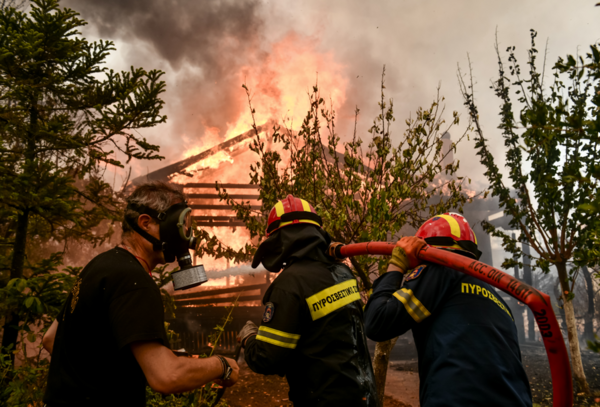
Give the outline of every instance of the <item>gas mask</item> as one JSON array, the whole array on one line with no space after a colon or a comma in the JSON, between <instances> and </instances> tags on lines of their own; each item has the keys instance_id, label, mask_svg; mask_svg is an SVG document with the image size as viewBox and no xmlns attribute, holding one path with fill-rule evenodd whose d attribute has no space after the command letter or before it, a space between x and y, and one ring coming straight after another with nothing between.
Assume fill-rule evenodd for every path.
<instances>
[{"instance_id":1,"label":"gas mask","mask_svg":"<svg viewBox=\"0 0 600 407\"><path fill-rule=\"evenodd\" d=\"M203 265L193 266L189 249L195 249L196 242L191 225L191 217L192 209L188 207L186 201L173 205L164 212L159 212L147 206L129 203L128 208L140 213L149 215L159 223L159 240L145 231L139 226L136 219L126 218L126 221L130 227L152 244L155 251L163 251L165 262L169 263L177 259L180 269L172 274L174 289L179 290L188 289L200 285L208 280Z\"/></svg>"}]
</instances>

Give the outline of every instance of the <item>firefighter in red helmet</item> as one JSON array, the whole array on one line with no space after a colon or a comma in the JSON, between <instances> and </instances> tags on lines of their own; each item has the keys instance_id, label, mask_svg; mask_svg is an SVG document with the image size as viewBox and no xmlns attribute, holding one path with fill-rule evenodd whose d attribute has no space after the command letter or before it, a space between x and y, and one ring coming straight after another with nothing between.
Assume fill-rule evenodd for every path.
<instances>
[{"instance_id":1,"label":"firefighter in red helmet","mask_svg":"<svg viewBox=\"0 0 600 407\"><path fill-rule=\"evenodd\" d=\"M307 201L290 196L278 202L270 212L266 233L268 237L260 245L253 260L252 267L256 268L261 262L267 270L276 273L283 270L270 286L263 298L265 309L260 328L249 320L237 337L245 348L245 360L253 371L264 375L276 374L287 377L290 388L289 397L296 407L343 406L377 406L374 377L364 331L362 305L356 279L348 267L328 256L326 252L331 242L329 235L321 227L322 221L314 209Z\"/></svg>"},{"instance_id":2,"label":"firefighter in red helmet","mask_svg":"<svg viewBox=\"0 0 600 407\"><path fill-rule=\"evenodd\" d=\"M415 237L403 237L395 247L386 273L374 282L372 294L365 309L365 329L369 338L376 341L384 341L412 330L418 354L420 385L420 403L421 407L442 406L504 406L525 407L533 405L528 380L522 364L517 332L511 312L498 293L489 285L473 277L449 268L430 263L420 264L416 254L426 244L475 259L481 256L475 235L464 216L454 213L446 213L432 218L422 224Z\"/></svg>"}]
</instances>

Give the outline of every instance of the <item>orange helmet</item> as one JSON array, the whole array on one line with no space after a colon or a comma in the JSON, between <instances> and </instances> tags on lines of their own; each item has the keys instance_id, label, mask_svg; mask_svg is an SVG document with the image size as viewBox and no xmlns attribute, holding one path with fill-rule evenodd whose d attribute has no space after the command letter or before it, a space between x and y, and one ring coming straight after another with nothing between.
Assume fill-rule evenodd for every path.
<instances>
[{"instance_id":1,"label":"orange helmet","mask_svg":"<svg viewBox=\"0 0 600 407\"><path fill-rule=\"evenodd\" d=\"M415 236L424 238L427 243L432 246L439 246L449 250L465 251L475 256L478 260L482 254L477 247L477 240L475 234L464 217L456 213L445 213L436 216L428 220L420 227Z\"/></svg>"},{"instance_id":2,"label":"orange helmet","mask_svg":"<svg viewBox=\"0 0 600 407\"><path fill-rule=\"evenodd\" d=\"M286 198L276 203L270 212L267 224L266 235L268 236L275 231L283 227L300 223L306 223L318 226L322 226L322 220L313 207L305 200L288 195Z\"/></svg>"}]
</instances>

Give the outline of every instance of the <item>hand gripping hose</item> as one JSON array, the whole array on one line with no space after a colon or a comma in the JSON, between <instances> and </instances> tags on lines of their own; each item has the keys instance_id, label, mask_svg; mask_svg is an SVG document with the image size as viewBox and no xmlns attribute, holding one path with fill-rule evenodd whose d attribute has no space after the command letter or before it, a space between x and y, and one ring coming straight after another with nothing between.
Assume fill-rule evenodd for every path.
<instances>
[{"instance_id":1,"label":"hand gripping hose","mask_svg":"<svg viewBox=\"0 0 600 407\"><path fill-rule=\"evenodd\" d=\"M425 245L418 253L418 257L422 260L448 267L479 279L505 292L525 304L532 310L544 343L549 360L553 389L553 407L573 407L573 391L570 364L565 344L555 315L552 308L550 298L547 294L543 293L505 273L495 268L475 260L453 253ZM369 242L354 244L332 246L333 254L338 258L350 257L360 255L391 255L396 243L378 242Z\"/></svg>"}]
</instances>

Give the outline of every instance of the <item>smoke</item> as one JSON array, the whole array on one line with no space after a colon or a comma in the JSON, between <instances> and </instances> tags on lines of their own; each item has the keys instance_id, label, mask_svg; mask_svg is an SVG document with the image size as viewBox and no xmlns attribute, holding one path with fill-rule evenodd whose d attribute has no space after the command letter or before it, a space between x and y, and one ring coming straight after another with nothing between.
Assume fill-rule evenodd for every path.
<instances>
[{"instance_id":1,"label":"smoke","mask_svg":"<svg viewBox=\"0 0 600 407\"><path fill-rule=\"evenodd\" d=\"M476 84L475 96L480 108L480 120L499 167L504 171L504 142L497 129L499 101L489 88L490 81L497 77L497 62L494 45L497 38L501 54L510 45L516 45L522 68L526 65L530 29L537 29L541 63L548 38L546 80L551 81L551 67L558 56L587 52L587 46L598 40L597 15L600 10L583 1L575 5L557 0L543 4L510 0L505 2L437 1L422 3L390 1L368 2L357 0L307 0L303 2L254 0L64 0L62 4L76 9L89 24L83 35L116 41L118 68L111 59L110 67L127 70L130 65L166 70L167 90L165 112L169 118L168 123L142 132L152 142L159 144L166 161L135 164L132 178L184 158L183 152L191 146L202 149L223 141L225 134L248 110L241 84L247 80L259 98L262 93L275 100L279 97L276 83L268 83L269 71L282 65L271 55L284 38L297 38L299 44L311 44L315 52L332 57L324 64L299 80L302 89L311 89L312 80L334 65L344 72L345 98L334 101L338 119L337 133L344 139L352 134L354 107L361 108L357 132L364 138L376 114L382 67L386 65L386 98L394 98L396 122L392 128L393 137L402 138L405 119L420 106L427 106L434 98L439 84L447 107L447 118L454 109L463 116L460 126L450 131L454 140L465 130L467 116L457 82L457 63L467 72L469 54ZM461 161L460 175L466 175L473 179L472 189L481 190L487 186L483 168L474 154L473 139L459 146L455 158ZM323 84L321 89L326 100L332 91ZM289 59L295 54L293 49L284 56Z\"/></svg>"},{"instance_id":2,"label":"smoke","mask_svg":"<svg viewBox=\"0 0 600 407\"><path fill-rule=\"evenodd\" d=\"M162 146L161 153L167 157L167 163L181 158L181 142L184 137L196 141L206 133L224 135L229 123L235 121L244 107L240 76L241 67L259 64L265 53L261 48L264 23L258 14L259 2L254 0L221 1L215 0L175 0L171 1L153 0L65 0L62 5L76 9L91 26L84 31L84 35L115 41L118 52L123 60L121 69L127 69L131 65L152 69L157 68L166 71L167 90L165 111L168 116L168 124L157 130L144 130L144 135L149 134L151 139ZM159 167L165 165L164 161L155 165Z\"/></svg>"}]
</instances>

